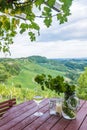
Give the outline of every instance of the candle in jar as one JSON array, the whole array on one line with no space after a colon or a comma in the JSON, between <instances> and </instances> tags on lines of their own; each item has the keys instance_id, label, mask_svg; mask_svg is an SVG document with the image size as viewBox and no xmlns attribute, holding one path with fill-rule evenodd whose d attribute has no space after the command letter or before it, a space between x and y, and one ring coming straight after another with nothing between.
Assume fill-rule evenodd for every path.
<instances>
[{"instance_id":1,"label":"candle in jar","mask_svg":"<svg viewBox=\"0 0 87 130\"><path fill-rule=\"evenodd\" d=\"M61 116L62 112L62 103L56 103L56 112L60 114Z\"/></svg>"}]
</instances>

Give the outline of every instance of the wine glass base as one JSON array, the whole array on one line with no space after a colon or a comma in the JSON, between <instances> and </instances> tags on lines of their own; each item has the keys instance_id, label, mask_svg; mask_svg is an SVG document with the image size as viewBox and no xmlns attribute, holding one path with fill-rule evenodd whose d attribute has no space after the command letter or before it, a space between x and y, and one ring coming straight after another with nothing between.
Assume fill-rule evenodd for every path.
<instances>
[{"instance_id":1,"label":"wine glass base","mask_svg":"<svg viewBox=\"0 0 87 130\"><path fill-rule=\"evenodd\" d=\"M43 115L43 113L41 112L37 112L33 114L38 117L39 117Z\"/></svg>"}]
</instances>

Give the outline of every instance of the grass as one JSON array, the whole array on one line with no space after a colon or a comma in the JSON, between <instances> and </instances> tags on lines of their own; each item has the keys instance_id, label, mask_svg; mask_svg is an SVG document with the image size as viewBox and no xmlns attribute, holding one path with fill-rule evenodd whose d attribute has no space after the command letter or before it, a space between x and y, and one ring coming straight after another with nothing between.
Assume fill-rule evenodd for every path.
<instances>
[{"instance_id":1,"label":"grass","mask_svg":"<svg viewBox=\"0 0 87 130\"><path fill-rule=\"evenodd\" d=\"M42 74L43 73L48 75L48 74L53 76L62 75L64 74L61 72L56 71L54 70L48 69L37 64L31 63L32 62L27 62L23 64L22 62L21 67L21 71L19 75L13 76L8 79L6 84L9 85L16 85L20 84L22 87L29 88L35 88L33 87L37 85L34 81L35 76L38 74Z\"/></svg>"}]
</instances>

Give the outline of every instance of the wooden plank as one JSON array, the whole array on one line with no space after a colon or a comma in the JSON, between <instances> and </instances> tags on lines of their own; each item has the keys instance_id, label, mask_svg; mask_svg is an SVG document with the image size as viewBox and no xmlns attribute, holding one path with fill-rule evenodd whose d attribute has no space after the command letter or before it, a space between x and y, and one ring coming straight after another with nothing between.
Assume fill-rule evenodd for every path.
<instances>
[{"instance_id":1,"label":"wooden plank","mask_svg":"<svg viewBox=\"0 0 87 130\"><path fill-rule=\"evenodd\" d=\"M23 114L23 113L17 117L13 119L6 123L4 123L6 124L2 126L1 125L0 130L9 130L13 127L19 123L27 117L34 113L37 109L37 107L36 107L33 109L28 111ZM32 111L32 112L31 113L31 111Z\"/></svg>"},{"instance_id":2,"label":"wooden plank","mask_svg":"<svg viewBox=\"0 0 87 130\"><path fill-rule=\"evenodd\" d=\"M9 116L9 114L10 114L19 110L20 110L28 105L30 105L35 101L32 100L30 101L24 102L13 107L9 110L8 111L8 112L4 114L2 118L6 118L4 117Z\"/></svg>"},{"instance_id":3,"label":"wooden plank","mask_svg":"<svg viewBox=\"0 0 87 130\"><path fill-rule=\"evenodd\" d=\"M84 120L85 117L87 113L86 108L87 110L87 102L84 102L86 103L82 106L84 107L80 107L82 108L78 111L77 116L77 118L76 119L71 121L69 125L67 126L65 130L78 130L80 126Z\"/></svg>"},{"instance_id":4,"label":"wooden plank","mask_svg":"<svg viewBox=\"0 0 87 130\"><path fill-rule=\"evenodd\" d=\"M5 117L10 115L8 114L12 114L12 113L17 111L20 110L25 107L29 104L29 105L33 103L35 101L27 101L29 102L25 102L17 105L13 107L9 110L7 110L9 111L5 113L2 118L7 118Z\"/></svg>"},{"instance_id":5,"label":"wooden plank","mask_svg":"<svg viewBox=\"0 0 87 130\"><path fill-rule=\"evenodd\" d=\"M86 102L86 100L80 100L80 105L78 109L78 110L82 109L80 108L83 107Z\"/></svg>"},{"instance_id":6,"label":"wooden plank","mask_svg":"<svg viewBox=\"0 0 87 130\"><path fill-rule=\"evenodd\" d=\"M20 110L28 105L32 106L30 105L35 101L32 100L28 100L30 101L27 101L17 105L17 107L15 106L11 108L9 112L4 114L3 117L4 119L4 117L9 115L9 114L19 110L20 108ZM49 99L44 99L44 101L42 101L42 103L45 101L48 102Z\"/></svg>"},{"instance_id":7,"label":"wooden plank","mask_svg":"<svg viewBox=\"0 0 87 130\"><path fill-rule=\"evenodd\" d=\"M42 124L41 125L38 129L37 127L37 130L50 130L57 122L58 124L58 121L62 118L58 115L51 115L53 116L49 116L51 117Z\"/></svg>"},{"instance_id":8,"label":"wooden plank","mask_svg":"<svg viewBox=\"0 0 87 130\"><path fill-rule=\"evenodd\" d=\"M49 114L49 104L48 104L48 110L47 113L44 114L44 115L36 119L38 119L32 122L31 124L30 124L22 130L35 130L37 129L48 120L49 123L49 119L50 121L53 121L53 118L55 118L55 116L50 116L50 114ZM58 117L55 120L54 122L55 123L55 121L58 121ZM45 130L45 127L44 127L44 130ZM52 119L51 118L52 118Z\"/></svg>"},{"instance_id":9,"label":"wooden plank","mask_svg":"<svg viewBox=\"0 0 87 130\"><path fill-rule=\"evenodd\" d=\"M23 129L30 124L36 120L37 120L38 117L37 117L32 114L32 115L29 116L23 120L19 123L14 126L15 127L10 128L10 130L14 130L12 129L17 130L19 129L19 130ZM40 110L44 112L42 113L47 113L45 112L49 113L47 111L49 106L48 105L44 107L46 108L41 108Z\"/></svg>"},{"instance_id":10,"label":"wooden plank","mask_svg":"<svg viewBox=\"0 0 87 130\"><path fill-rule=\"evenodd\" d=\"M81 125L79 129L80 130L87 130L87 114L85 119Z\"/></svg>"},{"instance_id":11,"label":"wooden plank","mask_svg":"<svg viewBox=\"0 0 87 130\"><path fill-rule=\"evenodd\" d=\"M10 111L6 112L8 113L4 118L2 118L0 122L0 126L1 126L16 118L24 113L28 111L37 105L33 102L31 103L33 104L29 104L24 107L20 106L22 107L19 109L15 109L17 110L11 113L9 113ZM16 108L18 107L17 105Z\"/></svg>"},{"instance_id":12,"label":"wooden plank","mask_svg":"<svg viewBox=\"0 0 87 130\"><path fill-rule=\"evenodd\" d=\"M60 118L62 119L58 121L50 130L64 130L66 127L70 122L70 120L67 120L63 118Z\"/></svg>"},{"instance_id":13,"label":"wooden plank","mask_svg":"<svg viewBox=\"0 0 87 130\"><path fill-rule=\"evenodd\" d=\"M50 115L48 111L45 113L44 112L44 116L42 116L33 121L33 122L23 129L24 130L35 130L42 124L49 118L50 118Z\"/></svg>"}]
</instances>

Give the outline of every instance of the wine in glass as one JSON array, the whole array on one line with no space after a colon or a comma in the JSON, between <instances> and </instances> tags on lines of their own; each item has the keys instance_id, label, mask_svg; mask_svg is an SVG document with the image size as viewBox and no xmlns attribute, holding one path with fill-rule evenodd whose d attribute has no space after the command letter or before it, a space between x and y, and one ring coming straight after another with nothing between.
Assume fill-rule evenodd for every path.
<instances>
[{"instance_id":1,"label":"wine in glass","mask_svg":"<svg viewBox=\"0 0 87 130\"><path fill-rule=\"evenodd\" d=\"M34 113L35 116L39 116L38 117L43 115L43 113L39 111L39 105L43 99L43 95L42 97L41 94L37 93L36 96L33 97L33 99L36 103L38 107L38 109L36 113ZM39 92L40 92L40 91L39 90Z\"/></svg>"}]
</instances>

